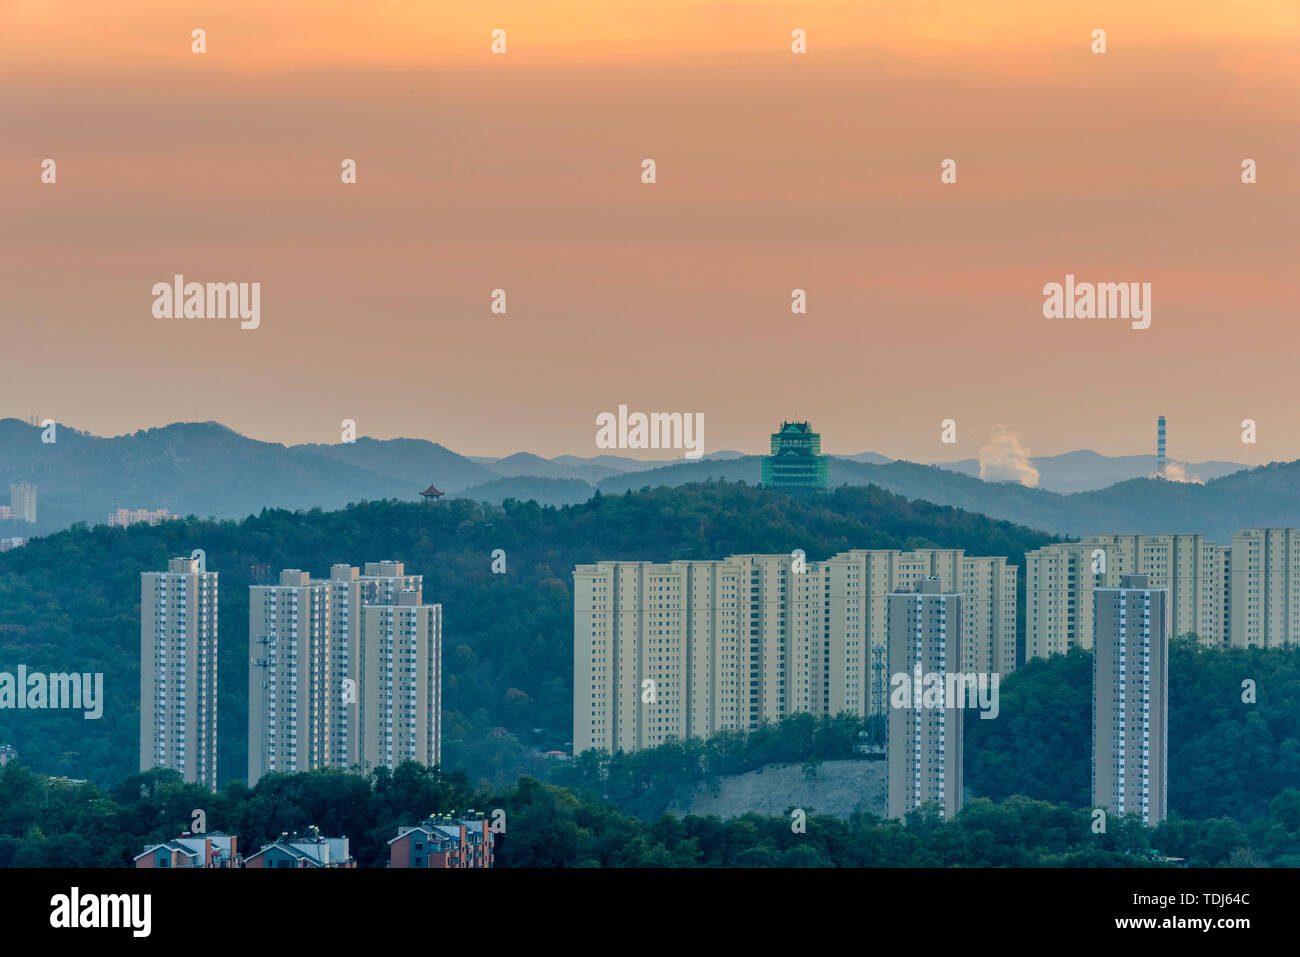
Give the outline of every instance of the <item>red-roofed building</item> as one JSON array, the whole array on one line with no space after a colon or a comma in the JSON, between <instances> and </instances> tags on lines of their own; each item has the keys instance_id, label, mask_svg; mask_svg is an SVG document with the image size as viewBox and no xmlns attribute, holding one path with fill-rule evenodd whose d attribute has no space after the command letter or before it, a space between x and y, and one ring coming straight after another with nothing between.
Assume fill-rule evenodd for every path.
<instances>
[{"instance_id":1,"label":"red-roofed building","mask_svg":"<svg viewBox=\"0 0 1300 957\"><path fill-rule=\"evenodd\" d=\"M450 869L455 868L493 868L494 850L494 834L486 817L456 818L450 815L434 816L414 827L400 827L397 837L388 842L390 847L390 868Z\"/></svg>"},{"instance_id":2,"label":"red-roofed building","mask_svg":"<svg viewBox=\"0 0 1300 957\"><path fill-rule=\"evenodd\" d=\"M237 840L235 836L215 832L211 834L192 835L187 832L177 839L163 843L146 847L143 853L134 858L135 868L231 868L241 866L243 862L237 851Z\"/></svg>"}]
</instances>

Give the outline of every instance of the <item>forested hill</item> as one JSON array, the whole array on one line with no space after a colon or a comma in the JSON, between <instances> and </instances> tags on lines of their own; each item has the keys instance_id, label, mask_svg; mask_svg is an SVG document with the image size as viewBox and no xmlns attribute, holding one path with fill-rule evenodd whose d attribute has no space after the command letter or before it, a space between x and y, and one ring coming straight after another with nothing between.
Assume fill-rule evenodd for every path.
<instances>
[{"instance_id":1,"label":"forested hill","mask_svg":"<svg viewBox=\"0 0 1300 957\"><path fill-rule=\"evenodd\" d=\"M600 560L717 559L733 553L805 551L811 560L852 548L944 546L1023 562L1023 552L1052 539L1042 533L951 508L909 501L874 487L844 487L826 496L808 500L734 483L706 483L603 496L561 510L507 500L501 509L464 500L436 503L366 502L332 512L267 511L239 522L190 520L126 529L76 526L0 556L0 670L104 672L106 700L103 718L87 722L80 713L0 710L0 742L15 745L24 764L40 771L111 784L138 770L140 572L165 569L168 558L205 548L209 570L219 571L219 777L222 782L246 775L249 566L299 568L322 577L332 564L396 559L424 577L424 600L444 604L444 765L466 768L472 779L513 780L530 749L565 748L572 729L572 567ZM506 575L491 573L493 549L506 551Z\"/></svg>"}]
</instances>

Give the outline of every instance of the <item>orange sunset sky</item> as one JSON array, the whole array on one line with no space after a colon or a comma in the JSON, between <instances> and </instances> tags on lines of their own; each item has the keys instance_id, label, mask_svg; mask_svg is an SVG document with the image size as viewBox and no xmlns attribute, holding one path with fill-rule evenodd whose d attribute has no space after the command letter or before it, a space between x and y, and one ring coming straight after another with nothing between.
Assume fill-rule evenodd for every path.
<instances>
[{"instance_id":1,"label":"orange sunset sky","mask_svg":"<svg viewBox=\"0 0 1300 957\"><path fill-rule=\"evenodd\" d=\"M271 442L338 441L342 418L355 419L361 435L426 437L468 455L595 453L595 415L616 410L704 412L706 450L760 451L782 418L809 418L833 454L870 450L924 462L973 456L997 423L1018 433L1036 456L1089 447L1111 455L1154 451L1155 416L1168 416L1170 457L1258 462L1299 458L1300 5L1293 0L1249 2L685 2L192 2L0 0L0 417L38 414L104 435L198 417ZM1134 332L1124 320L1045 320L1042 287L1069 272L1082 281L1152 283L1152 327ZM154 319L151 288L179 272L191 281L261 282L261 328L244 331L236 321ZM940 445L940 420L957 420L960 443ZM807 289L808 315L790 314L791 289ZM1258 421L1258 445L1240 443L1241 419ZM489 312L494 288L508 293L508 315ZM343 159L357 161L357 184L339 182ZM943 159L957 161L957 184L939 182ZM806 30L808 54L791 54L793 29ZM506 30L507 54L491 54L492 30ZM1240 182L1244 158L1257 161L1258 183ZM57 161L57 183L41 183L42 159ZM656 160L658 182L641 183L642 159ZM207 31L207 53L191 53L193 29ZM1091 53L1092 30L1106 30L1107 53Z\"/></svg>"}]
</instances>

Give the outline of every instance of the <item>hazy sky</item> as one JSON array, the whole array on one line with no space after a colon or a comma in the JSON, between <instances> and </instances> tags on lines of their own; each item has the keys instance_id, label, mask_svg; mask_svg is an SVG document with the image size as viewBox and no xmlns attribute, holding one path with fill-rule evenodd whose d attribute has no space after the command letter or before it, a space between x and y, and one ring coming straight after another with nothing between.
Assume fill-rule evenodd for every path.
<instances>
[{"instance_id":1,"label":"hazy sky","mask_svg":"<svg viewBox=\"0 0 1300 957\"><path fill-rule=\"evenodd\" d=\"M760 451L782 418L810 418L829 452L874 451L926 461L972 456L999 423L1040 455L1085 447L1112 454L1153 451L1156 415L1168 416L1170 456L1259 462L1300 457L1298 404L1300 8L1293 0L1253 2L1003 2L472 2L0 2L0 416L38 414L105 435L199 417L272 442L337 441L345 417L364 435L427 437L466 454L595 454L595 415L614 410L704 412L706 450ZM154 319L152 287L178 273L197 282L261 282L261 328L241 331L236 320ZM1043 286L1069 273L1083 281L1152 283L1152 324L1043 318ZM1240 443L1241 419L1258 421L1258 446ZM958 421L958 446L939 444L944 418ZM790 314L793 288L807 289L808 315ZM807 55L791 54L792 29L807 30ZM190 53L192 29L207 30L207 53ZM1257 161L1258 184L1241 183L1242 159ZM939 182L943 159L957 161L957 184ZM339 182L344 158L357 161L357 184ZM41 183L42 159L57 161L57 184ZM642 159L656 160L658 183L641 183ZM508 295L506 316L489 311L494 288ZM507 54L491 54L492 30L506 30ZM1093 29L1106 30L1107 53L1090 53Z\"/></svg>"}]
</instances>

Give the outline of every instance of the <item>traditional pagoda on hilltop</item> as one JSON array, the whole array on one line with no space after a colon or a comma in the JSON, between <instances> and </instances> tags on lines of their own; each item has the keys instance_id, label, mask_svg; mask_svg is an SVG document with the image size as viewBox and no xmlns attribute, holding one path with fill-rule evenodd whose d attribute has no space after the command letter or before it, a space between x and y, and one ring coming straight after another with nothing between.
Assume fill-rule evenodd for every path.
<instances>
[{"instance_id":1,"label":"traditional pagoda on hilltop","mask_svg":"<svg viewBox=\"0 0 1300 957\"><path fill-rule=\"evenodd\" d=\"M809 422L783 422L780 431L771 435L771 454L761 459L761 483L764 487L794 490L826 491L828 487L828 464L820 449L820 435L811 431Z\"/></svg>"},{"instance_id":2,"label":"traditional pagoda on hilltop","mask_svg":"<svg viewBox=\"0 0 1300 957\"><path fill-rule=\"evenodd\" d=\"M431 484L428 488L420 493L426 502L435 502L444 494Z\"/></svg>"}]
</instances>

